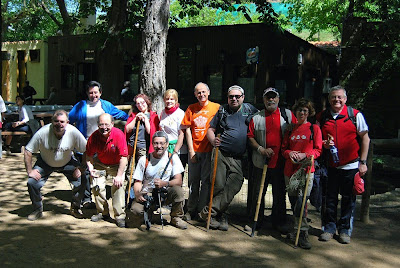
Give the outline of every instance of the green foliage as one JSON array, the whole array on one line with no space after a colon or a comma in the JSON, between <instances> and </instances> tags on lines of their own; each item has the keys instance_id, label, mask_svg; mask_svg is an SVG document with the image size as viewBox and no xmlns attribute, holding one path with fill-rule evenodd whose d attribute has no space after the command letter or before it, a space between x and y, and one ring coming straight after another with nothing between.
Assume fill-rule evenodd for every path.
<instances>
[{"instance_id":1,"label":"green foliage","mask_svg":"<svg viewBox=\"0 0 400 268\"><path fill-rule=\"evenodd\" d=\"M181 4L177 1L173 1L171 4L170 9L171 14L170 21L171 26L180 28L187 27L209 26L216 25L223 25L244 24L252 22L260 22L258 18L260 15L255 12L255 5L240 5L225 7L228 10L224 10L220 7L213 5L215 7L205 6L199 9L197 6L186 6L187 10L184 10Z\"/></svg>"}]
</instances>

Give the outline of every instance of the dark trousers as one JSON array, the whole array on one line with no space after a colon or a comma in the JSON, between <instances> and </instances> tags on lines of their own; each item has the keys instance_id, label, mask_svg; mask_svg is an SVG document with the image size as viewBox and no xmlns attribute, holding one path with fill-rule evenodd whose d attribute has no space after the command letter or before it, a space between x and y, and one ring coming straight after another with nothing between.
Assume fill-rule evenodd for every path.
<instances>
[{"instance_id":1,"label":"dark trousers","mask_svg":"<svg viewBox=\"0 0 400 268\"><path fill-rule=\"evenodd\" d=\"M352 226L352 221L354 212L356 197L352 193L355 175L358 171L358 169L345 170L333 168L328 168L328 177L326 193L326 206L323 218L324 225L323 227L325 232L336 233L336 229L340 233L345 233L351 236ZM337 218L338 193L341 193L341 211L339 221Z\"/></svg>"},{"instance_id":2,"label":"dark trousers","mask_svg":"<svg viewBox=\"0 0 400 268\"><path fill-rule=\"evenodd\" d=\"M285 224L286 220L286 201L285 182L283 172L283 170L279 168L269 168L267 171L266 178L263 191L262 196L258 218L258 225L262 224L264 216L265 204L265 196L268 184L271 183L272 187L273 202L271 218L272 218L272 224L276 226ZM250 220L253 220L254 218L259 193L263 170L256 167L254 167L253 173L252 194L252 198L250 208Z\"/></svg>"}]
</instances>

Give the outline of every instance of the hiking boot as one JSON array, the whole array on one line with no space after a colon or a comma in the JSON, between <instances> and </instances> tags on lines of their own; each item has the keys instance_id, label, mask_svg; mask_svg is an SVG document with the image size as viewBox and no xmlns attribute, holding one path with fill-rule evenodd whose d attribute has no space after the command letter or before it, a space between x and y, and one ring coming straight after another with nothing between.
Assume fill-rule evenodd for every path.
<instances>
[{"instance_id":1,"label":"hiking boot","mask_svg":"<svg viewBox=\"0 0 400 268\"><path fill-rule=\"evenodd\" d=\"M338 241L343 244L350 244L350 236L348 234L344 233L340 233Z\"/></svg>"},{"instance_id":2,"label":"hiking boot","mask_svg":"<svg viewBox=\"0 0 400 268\"><path fill-rule=\"evenodd\" d=\"M308 231L300 231L299 239L298 244L299 247L305 249L311 249L312 246L310 242L309 243L308 235Z\"/></svg>"},{"instance_id":3,"label":"hiking boot","mask_svg":"<svg viewBox=\"0 0 400 268\"><path fill-rule=\"evenodd\" d=\"M220 227L220 223L215 217L211 216L210 221L210 225L208 226L212 229L218 229ZM207 223L208 219L208 214L204 208L198 215L200 220Z\"/></svg>"},{"instance_id":4,"label":"hiking boot","mask_svg":"<svg viewBox=\"0 0 400 268\"><path fill-rule=\"evenodd\" d=\"M182 219L178 217L174 217L173 219L172 217L170 224L174 226L179 229L183 229L181 230L187 229L187 223Z\"/></svg>"},{"instance_id":5,"label":"hiking boot","mask_svg":"<svg viewBox=\"0 0 400 268\"><path fill-rule=\"evenodd\" d=\"M286 237L288 239L294 242L295 242L296 237L297 233L296 231L292 232L289 232Z\"/></svg>"},{"instance_id":6,"label":"hiking boot","mask_svg":"<svg viewBox=\"0 0 400 268\"><path fill-rule=\"evenodd\" d=\"M120 228L125 228L126 226L125 219L116 219L116 225Z\"/></svg>"},{"instance_id":7,"label":"hiking boot","mask_svg":"<svg viewBox=\"0 0 400 268\"><path fill-rule=\"evenodd\" d=\"M96 214L91 217L91 221L93 222L97 222L103 220L109 220L110 218L109 214L105 215L102 215L102 213L97 213L99 214Z\"/></svg>"},{"instance_id":8,"label":"hiking boot","mask_svg":"<svg viewBox=\"0 0 400 268\"><path fill-rule=\"evenodd\" d=\"M27 219L30 221L34 221L42 217L43 217L43 208L41 207L37 209L30 214L28 215Z\"/></svg>"},{"instance_id":9,"label":"hiking boot","mask_svg":"<svg viewBox=\"0 0 400 268\"><path fill-rule=\"evenodd\" d=\"M332 239L333 238L333 234L328 232L325 232L321 234L319 238L320 241L322 241L326 242Z\"/></svg>"},{"instance_id":10,"label":"hiking boot","mask_svg":"<svg viewBox=\"0 0 400 268\"><path fill-rule=\"evenodd\" d=\"M70 214L76 218L80 219L84 218L84 217L83 213L81 209L73 206L71 206L70 210Z\"/></svg>"},{"instance_id":11,"label":"hiking boot","mask_svg":"<svg viewBox=\"0 0 400 268\"><path fill-rule=\"evenodd\" d=\"M228 223L227 215L222 215L221 218L222 219L218 222L220 222L220 226L218 228L219 230L224 231L228 231L229 224Z\"/></svg>"}]
</instances>

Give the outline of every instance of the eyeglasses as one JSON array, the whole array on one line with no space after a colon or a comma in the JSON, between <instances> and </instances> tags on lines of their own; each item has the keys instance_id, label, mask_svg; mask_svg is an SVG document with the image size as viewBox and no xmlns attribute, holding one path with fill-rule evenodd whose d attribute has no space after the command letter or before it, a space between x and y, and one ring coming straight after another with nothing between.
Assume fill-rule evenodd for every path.
<instances>
[{"instance_id":1,"label":"eyeglasses","mask_svg":"<svg viewBox=\"0 0 400 268\"><path fill-rule=\"evenodd\" d=\"M310 111L307 109L297 109L297 112L302 113L302 112L306 114Z\"/></svg>"},{"instance_id":2,"label":"eyeglasses","mask_svg":"<svg viewBox=\"0 0 400 268\"><path fill-rule=\"evenodd\" d=\"M101 128L108 128L112 126L112 124L104 123L102 124L98 124L98 127Z\"/></svg>"},{"instance_id":3,"label":"eyeglasses","mask_svg":"<svg viewBox=\"0 0 400 268\"><path fill-rule=\"evenodd\" d=\"M136 105L143 105L147 103L144 101L139 101L141 102L136 102Z\"/></svg>"},{"instance_id":4,"label":"eyeglasses","mask_svg":"<svg viewBox=\"0 0 400 268\"><path fill-rule=\"evenodd\" d=\"M153 146L164 146L166 143L167 142L153 142Z\"/></svg>"},{"instance_id":5,"label":"eyeglasses","mask_svg":"<svg viewBox=\"0 0 400 268\"><path fill-rule=\"evenodd\" d=\"M240 95L229 95L228 98L232 100L232 99L236 98L237 99L241 98L243 95L244 94Z\"/></svg>"}]
</instances>

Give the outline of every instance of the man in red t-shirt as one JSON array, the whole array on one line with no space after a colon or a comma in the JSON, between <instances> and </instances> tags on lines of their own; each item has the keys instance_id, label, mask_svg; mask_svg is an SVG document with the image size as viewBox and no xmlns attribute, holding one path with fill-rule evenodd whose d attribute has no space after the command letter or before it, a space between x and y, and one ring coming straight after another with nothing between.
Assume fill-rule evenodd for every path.
<instances>
[{"instance_id":1,"label":"man in red t-shirt","mask_svg":"<svg viewBox=\"0 0 400 268\"><path fill-rule=\"evenodd\" d=\"M111 195L112 199L114 214L118 227L125 228L125 196L124 185L125 171L127 164L127 159L128 153L126 140L123 132L117 128L114 128L114 119L110 114L104 113L98 117L98 129L88 139L86 150L86 158L88 169L90 173L92 191L94 196L98 214L92 216L91 221L96 222L102 220L110 220L109 209L106 194L106 178L112 179Z\"/></svg>"},{"instance_id":2,"label":"man in red t-shirt","mask_svg":"<svg viewBox=\"0 0 400 268\"><path fill-rule=\"evenodd\" d=\"M296 123L297 121L294 115L290 110L282 108L278 108L279 100L279 92L274 88L267 88L263 94L264 109L254 115L249 125L249 130L247 135L252 149L253 149L252 158L254 166L253 179L250 199L248 203L250 204L250 213L251 221L254 217L255 209L261 182L263 167L267 158L268 164L268 169L262 197L257 226L260 228L262 224L264 215L264 199L268 184L272 184L273 203L271 219L272 218L272 226L284 234L289 232L289 228L286 224L286 207L285 184L283 172L283 161L280 151L283 134L289 123Z\"/></svg>"}]
</instances>

